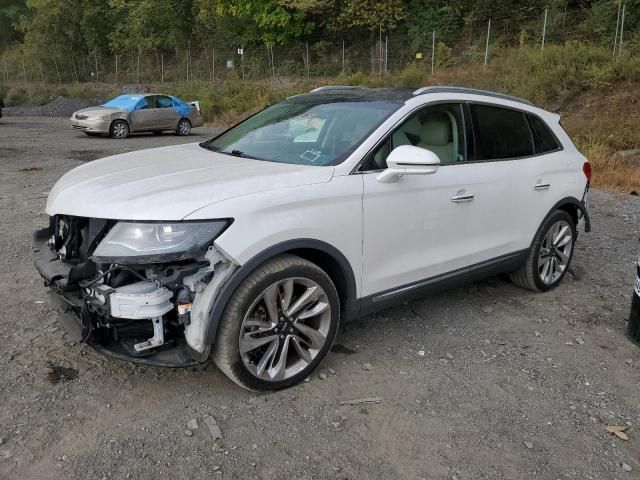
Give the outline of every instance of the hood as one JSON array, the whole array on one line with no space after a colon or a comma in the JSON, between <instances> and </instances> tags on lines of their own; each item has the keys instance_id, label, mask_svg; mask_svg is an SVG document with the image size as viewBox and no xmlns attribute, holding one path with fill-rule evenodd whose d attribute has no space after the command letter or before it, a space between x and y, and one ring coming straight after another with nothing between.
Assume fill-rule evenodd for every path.
<instances>
[{"instance_id":1,"label":"hood","mask_svg":"<svg viewBox=\"0 0 640 480\"><path fill-rule=\"evenodd\" d=\"M117 108L100 106L96 106L94 107L90 107L79 110L74 112L72 116L77 115L75 114L86 115L89 117L95 117L95 116L122 112L122 110Z\"/></svg>"},{"instance_id":2,"label":"hood","mask_svg":"<svg viewBox=\"0 0 640 480\"><path fill-rule=\"evenodd\" d=\"M181 220L194 211L217 202L231 198L269 190L326 182L332 178L334 167L295 165L241 158L208 151L196 143L145 150L118 155L94 161L78 167L65 174L54 186L48 197L46 211L49 215L60 214L88 217L127 220Z\"/></svg>"}]
</instances>

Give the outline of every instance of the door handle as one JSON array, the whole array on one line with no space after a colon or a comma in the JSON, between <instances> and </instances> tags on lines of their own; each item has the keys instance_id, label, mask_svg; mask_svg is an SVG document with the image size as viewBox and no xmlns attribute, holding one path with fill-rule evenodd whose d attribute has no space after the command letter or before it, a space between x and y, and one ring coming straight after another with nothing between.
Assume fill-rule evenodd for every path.
<instances>
[{"instance_id":1,"label":"door handle","mask_svg":"<svg viewBox=\"0 0 640 480\"><path fill-rule=\"evenodd\" d=\"M535 189L533 190L546 190L550 188L551 184L549 183L536 183L533 188Z\"/></svg>"},{"instance_id":2,"label":"door handle","mask_svg":"<svg viewBox=\"0 0 640 480\"><path fill-rule=\"evenodd\" d=\"M469 202L473 200L474 200L474 195L461 192L457 192L459 193L455 195L449 200L456 203Z\"/></svg>"}]
</instances>

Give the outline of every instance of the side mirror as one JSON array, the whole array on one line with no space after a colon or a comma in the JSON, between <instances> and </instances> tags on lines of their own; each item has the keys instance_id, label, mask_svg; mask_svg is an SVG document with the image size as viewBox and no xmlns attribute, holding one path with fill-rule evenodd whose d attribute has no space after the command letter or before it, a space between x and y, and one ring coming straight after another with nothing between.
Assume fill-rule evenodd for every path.
<instances>
[{"instance_id":1,"label":"side mirror","mask_svg":"<svg viewBox=\"0 0 640 480\"><path fill-rule=\"evenodd\" d=\"M421 175L432 174L436 172L440 164L440 159L434 152L418 147L407 145L403 145L394 149L389 155L387 159L387 164L388 168L381 172L376 178L377 181L383 183L389 183L397 181L402 175Z\"/></svg>"}]
</instances>

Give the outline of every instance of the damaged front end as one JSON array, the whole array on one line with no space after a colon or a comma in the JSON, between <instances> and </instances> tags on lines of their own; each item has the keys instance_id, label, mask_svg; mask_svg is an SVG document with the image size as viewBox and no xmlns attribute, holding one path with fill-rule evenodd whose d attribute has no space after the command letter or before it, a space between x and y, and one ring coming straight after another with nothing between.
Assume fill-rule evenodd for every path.
<instances>
[{"instance_id":1,"label":"damaged front end","mask_svg":"<svg viewBox=\"0 0 640 480\"><path fill-rule=\"evenodd\" d=\"M236 267L212 243L231 223L229 219L192 222L148 222L118 221L62 215L50 217L50 227L35 232L33 250L36 267L43 278L65 328L75 340L86 342L103 353L119 358L151 365L176 367L192 365L206 360L210 351L204 340L208 324L210 307L218 291Z\"/></svg>"}]
</instances>

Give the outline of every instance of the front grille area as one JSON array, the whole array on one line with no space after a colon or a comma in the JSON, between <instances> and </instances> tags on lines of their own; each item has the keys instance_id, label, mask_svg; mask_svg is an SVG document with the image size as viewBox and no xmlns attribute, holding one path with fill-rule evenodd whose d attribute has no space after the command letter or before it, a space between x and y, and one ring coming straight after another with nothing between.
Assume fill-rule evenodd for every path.
<instances>
[{"instance_id":1,"label":"front grille area","mask_svg":"<svg viewBox=\"0 0 640 480\"><path fill-rule=\"evenodd\" d=\"M60 257L66 260L72 260L83 261L88 258L106 232L109 222L104 219L99 219L62 215L56 215L50 218L50 246L58 253Z\"/></svg>"}]
</instances>

